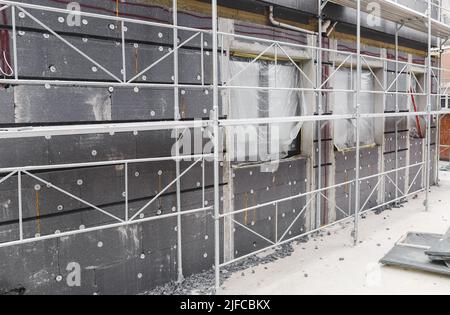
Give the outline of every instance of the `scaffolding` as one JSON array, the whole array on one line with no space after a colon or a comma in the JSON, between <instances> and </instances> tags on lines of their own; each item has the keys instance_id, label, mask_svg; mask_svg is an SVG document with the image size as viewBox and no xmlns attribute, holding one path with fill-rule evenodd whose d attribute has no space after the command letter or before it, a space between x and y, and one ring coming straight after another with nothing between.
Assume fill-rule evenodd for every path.
<instances>
[{"instance_id":1,"label":"scaffolding","mask_svg":"<svg viewBox=\"0 0 450 315\"><path fill-rule=\"evenodd\" d=\"M352 221L354 242L358 245L360 220L363 214L403 200L420 192L425 192L425 209L429 212L431 176L438 177L438 167L434 168L437 174L432 174L432 165L440 160L434 161L431 152L432 143L431 126L435 116L439 131L440 117L450 113L450 108L432 108L432 98L447 96L447 90L440 87L435 95L432 90L432 83L445 69L433 65L432 53L440 54L450 36L450 27L441 21L443 7L429 0L427 13L421 13L389 0L374 1L381 7L382 18L397 23L395 38L396 44L395 60L363 54L361 50L361 12L369 13L366 0L318 0L318 28L313 45L304 45L228 33L219 30L217 0L211 0L212 26L209 30L187 27L178 25L178 0L173 0L173 24L152 22L115 16L83 12L77 12L82 18L104 20L119 23L121 31L122 59L122 77L113 74L106 65L100 64L51 28L37 17L39 12L49 12L63 14L74 14L70 10L11 1L0 0L0 11L10 10L12 18L13 54L12 74L10 78L0 79L0 84L21 85L112 87L174 89L174 112L179 113L179 93L181 89L196 89L207 90L213 93L213 110L210 119L199 121L183 121L176 113L173 121L79 125L41 126L6 128L0 129L0 139L12 139L44 137L48 139L58 136L92 134L138 133L144 131L173 130L179 133L186 129L211 130L214 152L195 155L181 155L177 145L176 156L133 160L122 160L52 165L0 168L0 184L14 176L18 177L19 217L20 239L0 244L0 248L40 241L169 218L177 218L178 281L183 281L182 250L182 216L213 210L215 238L215 290L219 291L221 283L221 269L248 257L293 241L342 222ZM356 138L356 179L328 187L322 181L322 146L318 145L317 189L252 207L230 211L221 208L220 185L220 164L224 159L224 154L220 149L221 134L226 132L227 128L238 126L308 122L315 124L319 145L324 124L338 120L354 121ZM395 169L362 178L360 155L362 149L360 141L362 119L388 118L403 119L409 117L421 117L427 120L426 153L423 162L399 168L397 146ZM18 27L17 18L28 19L61 41L110 77L111 81L88 80L84 81L22 79L20 73L17 46ZM22 179L25 175L30 177L53 189L72 198L114 220L114 223L29 238L24 235L22 205ZM251 62L256 62L270 50L275 51L275 62L283 57L291 62L311 86L295 88L240 86L232 85L232 79L225 82L219 79L220 63L224 57L223 42L228 38L247 40L268 46ZM37 171L112 165L125 167L124 215L118 217L59 187L33 173ZM289 117L242 119L221 119L219 101L221 91L239 90L264 90L299 91L314 93L318 108L315 114ZM125 49L127 26L133 24L169 29L173 31L173 49L137 75L130 78L126 71L127 54ZM176 178L146 205L131 215L129 211L129 166L134 163L174 161L176 165ZM284 201L307 199L306 204L281 237L271 240L234 220L234 215L271 206L278 214L278 207ZM323 47L323 10L329 2L352 8L357 11L356 30L357 52L341 51L337 49ZM212 36L212 84L205 84L205 65L202 57L201 85L179 84L179 50L193 40L205 36ZM210 206L205 205L205 184L203 180L203 208L186 210L182 208L180 181L195 165L202 165L204 173L205 160L214 161L214 204ZM338 91L356 96L356 105L353 113L344 115L328 115L324 112L323 95L327 93L336 93L337 89L326 89L326 83L347 63L356 64L356 88ZM270 245L262 249L237 258L222 259L221 224L226 222L237 224L266 241ZM428 57L425 65L414 64L410 61L401 61L399 57L399 31L403 28L409 28L424 32L425 26L428 39ZM356 195L353 212L349 213L337 207L345 218L326 225L322 225L321 202L327 198L325 192L344 186L350 186L351 192ZM389 86L378 81L378 90L365 91L361 86L362 68L366 67L373 73L370 61L396 64L396 79ZM396 109L394 113L362 113L360 106L361 97L364 93L374 95L396 95ZM172 186L176 186L177 210L170 214L145 218L142 213ZM174 73L173 84L162 84L137 82L140 77L168 58L174 58ZM398 91L398 82L401 71L409 71L411 67L418 68L426 74L426 83L421 92L410 91L406 93ZM297 65L290 53L283 47L288 47L292 50L308 50L317 62L315 78L311 78ZM398 173L413 168L418 168L414 181L421 172L425 172L425 188L412 192L413 184L405 191L399 187ZM365 210L368 201L385 179L396 187L395 199ZM289 237L289 231L301 217L314 203L316 207L315 226L309 231L294 237ZM426 97L426 111L400 112L398 95L402 95ZM322 75L322 53L329 53L342 56L342 61L324 82ZM370 179L377 179L377 183L367 200L362 200L360 194L360 184ZM183 31L193 34L185 42L178 42L178 31ZM180 161L189 159L194 162L185 171L181 172ZM440 12L436 19L431 15L436 6ZM201 51L205 49L204 40L201 40ZM390 91L395 84L396 91ZM435 38L439 40L433 47ZM396 137L399 132L396 124Z\"/></svg>"}]
</instances>

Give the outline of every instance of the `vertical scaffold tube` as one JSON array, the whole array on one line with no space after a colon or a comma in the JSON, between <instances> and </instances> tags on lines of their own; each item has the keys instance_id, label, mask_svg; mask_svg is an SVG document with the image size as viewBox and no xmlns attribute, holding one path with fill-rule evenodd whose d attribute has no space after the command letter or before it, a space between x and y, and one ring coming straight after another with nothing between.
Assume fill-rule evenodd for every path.
<instances>
[{"instance_id":1,"label":"vertical scaffold tube","mask_svg":"<svg viewBox=\"0 0 450 315\"><path fill-rule=\"evenodd\" d=\"M219 152L220 148L219 143L220 143L219 126L219 98L218 75L219 74L218 67L218 21L217 0L212 0L212 24L213 46L213 91L214 139L214 199L215 241L215 291L217 295L220 288L220 207L219 178L220 174L219 169Z\"/></svg>"},{"instance_id":2,"label":"vertical scaffold tube","mask_svg":"<svg viewBox=\"0 0 450 315\"><path fill-rule=\"evenodd\" d=\"M432 61L431 57L432 43L432 34L431 13L432 9L431 0L429 0L428 3L428 51L427 74L427 126L426 145L425 166L425 170L426 184L425 182L426 194L425 207L426 211L429 211L430 197L430 191L431 155L431 121L432 123L431 114L431 104L432 82Z\"/></svg>"},{"instance_id":3,"label":"vertical scaffold tube","mask_svg":"<svg viewBox=\"0 0 450 315\"><path fill-rule=\"evenodd\" d=\"M356 159L355 186L355 207L354 230L354 240L355 246L358 242L359 238L359 229L360 195L360 120L361 118L360 107L361 79L361 14L361 0L357 0L357 69L356 92L356 109L355 107L356 115L356 153L355 151Z\"/></svg>"}]
</instances>

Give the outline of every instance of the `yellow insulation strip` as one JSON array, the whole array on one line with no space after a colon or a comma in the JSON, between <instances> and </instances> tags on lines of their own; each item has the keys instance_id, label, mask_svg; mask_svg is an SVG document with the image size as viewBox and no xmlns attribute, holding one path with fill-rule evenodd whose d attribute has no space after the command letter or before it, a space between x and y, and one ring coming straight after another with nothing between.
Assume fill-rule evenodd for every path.
<instances>
[{"instance_id":1,"label":"yellow insulation strip","mask_svg":"<svg viewBox=\"0 0 450 315\"><path fill-rule=\"evenodd\" d=\"M238 51L234 51L230 52L230 55L234 57L243 58L253 59L257 58L259 54L246 53ZM267 54L267 55L262 56L257 60L270 61L274 62L275 60L275 56L271 54ZM277 60L280 61L290 61L290 59L286 57L281 56L277 56ZM291 58L296 62L301 62L305 60L303 59Z\"/></svg>"},{"instance_id":2,"label":"yellow insulation strip","mask_svg":"<svg viewBox=\"0 0 450 315\"><path fill-rule=\"evenodd\" d=\"M344 153L349 152L355 151L356 147L352 147L352 148L339 149L336 151ZM360 146L360 149L364 149L373 148L377 146L376 144L369 144L371 145L366 145Z\"/></svg>"}]
</instances>

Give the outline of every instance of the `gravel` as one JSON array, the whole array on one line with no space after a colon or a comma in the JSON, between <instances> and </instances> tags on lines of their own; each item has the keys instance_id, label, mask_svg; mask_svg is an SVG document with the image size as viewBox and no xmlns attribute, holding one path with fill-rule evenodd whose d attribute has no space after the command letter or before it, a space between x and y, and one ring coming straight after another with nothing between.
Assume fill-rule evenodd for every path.
<instances>
[{"instance_id":1,"label":"gravel","mask_svg":"<svg viewBox=\"0 0 450 315\"><path fill-rule=\"evenodd\" d=\"M213 269L187 277L182 283L172 282L154 289L145 293L144 295L210 295L214 294L215 276L214 270ZM310 239L307 237L301 239L278 247L271 253L264 256L260 255L255 255L236 263L226 267L221 270L221 280L222 282L230 278L235 274L240 272L242 277L246 277L242 271L262 265L268 264L287 257L291 256L294 251L294 244L305 243ZM255 273L254 269L251 273Z\"/></svg>"}]
</instances>

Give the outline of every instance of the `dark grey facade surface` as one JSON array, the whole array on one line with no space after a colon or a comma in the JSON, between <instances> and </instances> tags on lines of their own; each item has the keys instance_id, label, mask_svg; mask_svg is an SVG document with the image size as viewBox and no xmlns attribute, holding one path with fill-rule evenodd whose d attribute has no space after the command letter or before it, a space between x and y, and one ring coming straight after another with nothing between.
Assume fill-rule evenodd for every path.
<instances>
[{"instance_id":1,"label":"dark grey facade surface","mask_svg":"<svg viewBox=\"0 0 450 315\"><path fill-rule=\"evenodd\" d=\"M356 175L356 171L355 167L356 163L356 155L354 151L352 152L344 152L336 154L336 184L341 184L355 179ZM356 193L356 188L354 184L347 184L336 188L336 204L341 209L336 212L338 220L354 214L354 209ZM363 178L379 173L379 151L378 147L374 147L361 150L361 170L360 177ZM361 182L360 191L361 206L367 201L365 208L362 211L370 209L378 205L378 189L373 192L378 182L378 178L371 178Z\"/></svg>"},{"instance_id":2,"label":"dark grey facade surface","mask_svg":"<svg viewBox=\"0 0 450 315\"><path fill-rule=\"evenodd\" d=\"M172 218L94 232L0 249L0 293L23 289L28 294L139 294L177 278L177 218ZM3 87L0 91L0 125L13 126L174 120L174 89L136 89L71 86L18 86ZM87 168L65 169L32 173L46 182L22 174L22 185L24 237L29 238L117 223L114 219L63 193L44 184L49 182L119 218L125 218L125 170L123 165ZM8 167L93 162L171 156L176 137L170 130L134 133L96 134L8 140L0 139L0 167ZM65 80L90 80L113 81L112 77L30 19L18 17L18 44L19 73L22 78ZM92 19L80 28L69 27L59 21L60 14L46 13L38 17L72 44L95 60L116 76L121 77L121 56L120 30L108 21ZM185 276L212 268L214 255L213 213L209 210L182 217L183 261ZM127 70L130 79L169 51L174 41L170 29L129 24L126 37ZM134 215L176 178L174 162L129 164L129 215ZM200 162L180 180L182 211L206 207L214 203L212 162L206 162L204 174ZM203 56L200 49L200 36L194 39L180 51L180 83L196 85L201 83L202 59L204 63L203 79L206 85L212 83L210 37L205 35ZM19 236L17 175L0 184L0 242L16 241ZM180 118L188 120L209 118L212 107L212 93L202 89L180 89ZM171 186L138 217L142 219L173 213L177 208L176 187ZM170 10L157 6L140 6L135 2L124 6L126 14L166 23L172 22ZM136 82L173 83L173 57L137 78ZM114 13L115 2L96 2L93 10L92 1L79 1L83 8L97 14ZM211 24L204 16L180 14L180 23L204 29ZM81 269L81 286L71 286L69 282L74 267ZM66 6L54 1L25 1L41 5ZM195 154L200 154L210 140L205 131L202 148L196 148ZM191 32L180 31L180 42L192 36ZM182 161L181 172L191 166L192 162ZM8 11L7 21L12 21Z\"/></svg>"},{"instance_id":3,"label":"dark grey facade surface","mask_svg":"<svg viewBox=\"0 0 450 315\"><path fill-rule=\"evenodd\" d=\"M261 172L261 165L236 166L233 170L234 181L233 204L236 211L263 204L279 199L299 195L307 191L308 180L307 175L307 159L302 156L282 161L276 170L272 172ZM274 205L243 212L233 217L239 224L235 225L234 240L234 256L239 257L264 248L271 244L248 230L253 231L274 242L280 239L286 233L285 240L306 233L306 217L304 209L307 201L305 197L295 199L283 202L278 205L278 214ZM287 230L297 217L301 214L303 209L303 214L289 230Z\"/></svg>"}]
</instances>

